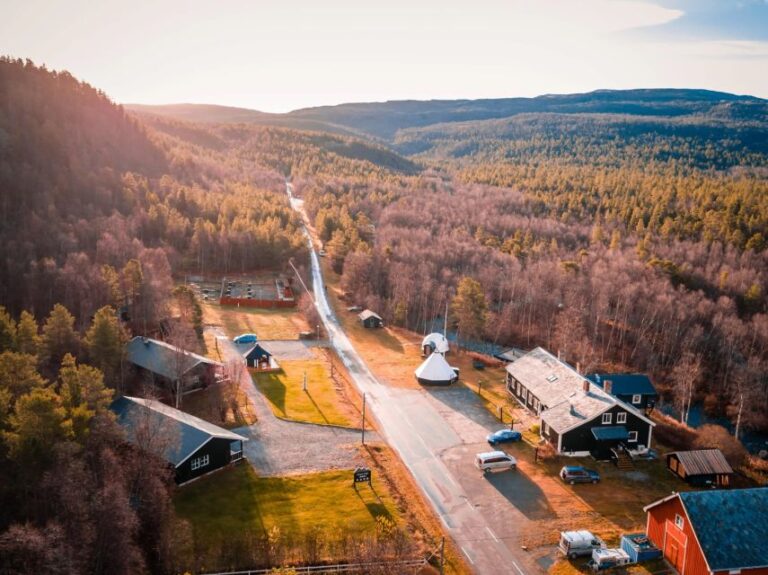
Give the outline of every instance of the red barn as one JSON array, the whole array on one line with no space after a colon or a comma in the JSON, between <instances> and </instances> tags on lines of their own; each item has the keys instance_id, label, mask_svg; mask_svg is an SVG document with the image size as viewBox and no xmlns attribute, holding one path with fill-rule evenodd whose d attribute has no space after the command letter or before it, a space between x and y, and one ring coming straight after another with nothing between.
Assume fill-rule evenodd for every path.
<instances>
[{"instance_id":1,"label":"red barn","mask_svg":"<svg viewBox=\"0 0 768 575\"><path fill-rule=\"evenodd\" d=\"M675 493L644 508L647 513L647 536L663 553L666 560L682 575L768 575L768 487L736 490L721 490Z\"/></svg>"}]
</instances>

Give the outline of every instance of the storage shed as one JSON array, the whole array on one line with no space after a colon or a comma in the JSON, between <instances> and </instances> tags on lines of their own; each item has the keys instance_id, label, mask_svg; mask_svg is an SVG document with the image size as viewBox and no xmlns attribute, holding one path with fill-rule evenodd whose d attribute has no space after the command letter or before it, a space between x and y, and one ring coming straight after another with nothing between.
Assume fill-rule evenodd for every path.
<instances>
[{"instance_id":1,"label":"storage shed","mask_svg":"<svg viewBox=\"0 0 768 575\"><path fill-rule=\"evenodd\" d=\"M368 309L367 309L358 314L358 317L365 328L379 328L383 327L383 319L379 315Z\"/></svg>"},{"instance_id":2,"label":"storage shed","mask_svg":"<svg viewBox=\"0 0 768 575\"><path fill-rule=\"evenodd\" d=\"M667 466L670 471L691 485L702 487L706 486L719 487L726 487L730 485L730 479L734 472L722 453L719 449L704 449L706 450L684 451L674 452L667 454Z\"/></svg>"},{"instance_id":3,"label":"storage shed","mask_svg":"<svg viewBox=\"0 0 768 575\"><path fill-rule=\"evenodd\" d=\"M241 344L237 346L242 355L247 366L262 371L271 371L281 369L272 354L260 344Z\"/></svg>"}]
</instances>

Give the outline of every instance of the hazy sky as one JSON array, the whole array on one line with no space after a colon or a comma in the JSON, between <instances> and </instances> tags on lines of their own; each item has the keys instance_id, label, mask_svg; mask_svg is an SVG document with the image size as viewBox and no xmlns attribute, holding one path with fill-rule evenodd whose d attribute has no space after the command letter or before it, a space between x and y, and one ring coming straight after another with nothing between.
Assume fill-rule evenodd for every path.
<instances>
[{"instance_id":1,"label":"hazy sky","mask_svg":"<svg viewBox=\"0 0 768 575\"><path fill-rule=\"evenodd\" d=\"M54 69L66 69L124 103L216 103L278 112L314 105L394 99L483 98L579 92L603 88L661 87L698 87L768 97L768 0L381 0L373 3L366 0L0 0L0 54L28 58Z\"/></svg>"}]
</instances>

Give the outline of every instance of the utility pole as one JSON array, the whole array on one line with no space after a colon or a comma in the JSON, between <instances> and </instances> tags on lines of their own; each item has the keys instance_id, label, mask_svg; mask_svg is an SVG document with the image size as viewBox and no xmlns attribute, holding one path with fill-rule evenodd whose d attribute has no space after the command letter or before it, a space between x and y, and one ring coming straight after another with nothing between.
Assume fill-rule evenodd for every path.
<instances>
[{"instance_id":1,"label":"utility pole","mask_svg":"<svg viewBox=\"0 0 768 575\"><path fill-rule=\"evenodd\" d=\"M366 403L366 394L364 391L363 395L362 412L362 424L361 428L362 440L362 445L365 445L365 425Z\"/></svg>"},{"instance_id":2,"label":"utility pole","mask_svg":"<svg viewBox=\"0 0 768 575\"><path fill-rule=\"evenodd\" d=\"M306 371L304 371L303 380L303 391L307 392L307 375Z\"/></svg>"}]
</instances>

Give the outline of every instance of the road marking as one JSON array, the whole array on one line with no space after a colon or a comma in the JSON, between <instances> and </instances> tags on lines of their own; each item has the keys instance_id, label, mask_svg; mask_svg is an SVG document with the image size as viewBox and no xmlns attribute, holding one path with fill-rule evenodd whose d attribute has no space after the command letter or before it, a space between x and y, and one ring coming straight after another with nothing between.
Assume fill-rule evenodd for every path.
<instances>
[{"instance_id":1,"label":"road marking","mask_svg":"<svg viewBox=\"0 0 768 575\"><path fill-rule=\"evenodd\" d=\"M513 565L520 575L524 575L523 571L520 568L517 563L513 560L512 559L512 563Z\"/></svg>"},{"instance_id":2,"label":"road marking","mask_svg":"<svg viewBox=\"0 0 768 575\"><path fill-rule=\"evenodd\" d=\"M486 529L493 539L498 543L500 542L496 535L495 534L490 528L486 526Z\"/></svg>"},{"instance_id":3,"label":"road marking","mask_svg":"<svg viewBox=\"0 0 768 575\"><path fill-rule=\"evenodd\" d=\"M470 563L474 565L474 561L470 555L464 547L461 547L462 552L464 553L470 562Z\"/></svg>"}]
</instances>

